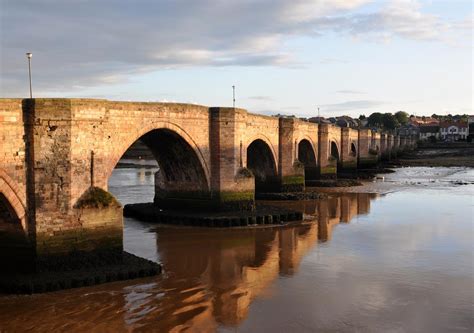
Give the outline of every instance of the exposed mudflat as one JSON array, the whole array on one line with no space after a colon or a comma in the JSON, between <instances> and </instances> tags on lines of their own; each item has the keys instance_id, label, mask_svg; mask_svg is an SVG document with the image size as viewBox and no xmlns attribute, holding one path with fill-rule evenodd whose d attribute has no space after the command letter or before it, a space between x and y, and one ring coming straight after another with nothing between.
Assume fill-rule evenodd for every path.
<instances>
[{"instance_id":1,"label":"exposed mudflat","mask_svg":"<svg viewBox=\"0 0 474 333\"><path fill-rule=\"evenodd\" d=\"M445 146L425 148L420 148L412 152L406 153L395 163L401 166L429 166L433 167L437 166L446 167L474 167L474 144L466 144L459 146L455 145L451 146Z\"/></svg>"}]
</instances>

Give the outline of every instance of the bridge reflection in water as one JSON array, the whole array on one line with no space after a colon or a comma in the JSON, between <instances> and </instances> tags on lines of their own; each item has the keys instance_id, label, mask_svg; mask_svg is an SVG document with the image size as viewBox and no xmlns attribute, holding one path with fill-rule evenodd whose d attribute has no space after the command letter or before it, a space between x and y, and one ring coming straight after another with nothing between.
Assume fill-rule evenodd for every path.
<instances>
[{"instance_id":1,"label":"bridge reflection in water","mask_svg":"<svg viewBox=\"0 0 474 333\"><path fill-rule=\"evenodd\" d=\"M311 248L317 245L318 241L327 241L331 239L334 227L340 223L349 223L356 215L369 213L370 203L378 195L349 193L315 201L285 202L284 206L305 211L305 222L301 225L276 228L222 230L208 229L157 228L157 248L165 270L164 278L153 288L161 292L157 297L149 297L151 291L147 288L143 288L141 298L136 287L130 290L133 297L127 297L126 309L132 310L126 315L126 322L141 322L140 327L165 331L179 330L188 327L201 332L214 331L219 325L236 326L246 318L252 301L258 297L271 294L271 283L281 275L291 276L296 273L301 261ZM136 308L144 308L155 309L156 320L151 320L148 314L135 312Z\"/></svg>"}]
</instances>

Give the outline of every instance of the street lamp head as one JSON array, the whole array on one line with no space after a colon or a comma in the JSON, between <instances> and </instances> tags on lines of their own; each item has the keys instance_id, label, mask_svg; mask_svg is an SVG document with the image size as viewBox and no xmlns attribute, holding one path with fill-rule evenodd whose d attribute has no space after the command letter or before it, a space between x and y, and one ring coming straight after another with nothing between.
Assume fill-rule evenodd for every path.
<instances>
[{"instance_id":1,"label":"street lamp head","mask_svg":"<svg viewBox=\"0 0 474 333\"><path fill-rule=\"evenodd\" d=\"M32 57L32 53L28 52L26 54L27 58L31 59Z\"/></svg>"}]
</instances>

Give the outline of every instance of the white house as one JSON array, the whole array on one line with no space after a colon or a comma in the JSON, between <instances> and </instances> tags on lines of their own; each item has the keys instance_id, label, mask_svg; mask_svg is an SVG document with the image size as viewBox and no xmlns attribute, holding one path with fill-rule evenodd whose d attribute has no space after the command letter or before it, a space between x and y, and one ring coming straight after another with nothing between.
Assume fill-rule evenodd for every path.
<instances>
[{"instance_id":1,"label":"white house","mask_svg":"<svg viewBox=\"0 0 474 333\"><path fill-rule=\"evenodd\" d=\"M468 124L464 122L442 122L440 125L440 129L441 139L445 141L452 141L465 140L469 133L468 128L469 130Z\"/></svg>"}]
</instances>

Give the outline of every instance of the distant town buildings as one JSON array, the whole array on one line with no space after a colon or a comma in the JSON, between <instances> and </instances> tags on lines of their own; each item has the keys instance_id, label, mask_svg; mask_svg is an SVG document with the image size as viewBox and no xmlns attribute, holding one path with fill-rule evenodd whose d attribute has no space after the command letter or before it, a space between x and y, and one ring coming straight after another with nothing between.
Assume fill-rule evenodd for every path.
<instances>
[{"instance_id":1,"label":"distant town buildings","mask_svg":"<svg viewBox=\"0 0 474 333\"><path fill-rule=\"evenodd\" d=\"M446 141L453 141L466 140L469 133L468 128L469 130L468 123L464 122L441 122L439 127L440 127L441 140Z\"/></svg>"},{"instance_id":2,"label":"distant town buildings","mask_svg":"<svg viewBox=\"0 0 474 333\"><path fill-rule=\"evenodd\" d=\"M401 126L398 130L398 134L402 136L414 136L418 137L420 132L420 128L417 124L409 122L408 124L404 125Z\"/></svg>"},{"instance_id":3,"label":"distant town buildings","mask_svg":"<svg viewBox=\"0 0 474 333\"><path fill-rule=\"evenodd\" d=\"M309 122L327 124L334 124L340 127L344 127L357 128L359 127L359 120L353 118L348 116L342 116L338 117L332 117L328 118L320 117L313 117L308 119Z\"/></svg>"},{"instance_id":4,"label":"distant town buildings","mask_svg":"<svg viewBox=\"0 0 474 333\"><path fill-rule=\"evenodd\" d=\"M439 120L435 118L431 117L424 117L426 116L419 117L415 116L411 116L409 119L409 122L414 125L418 126L427 125L439 125Z\"/></svg>"},{"instance_id":5,"label":"distant town buildings","mask_svg":"<svg viewBox=\"0 0 474 333\"><path fill-rule=\"evenodd\" d=\"M422 140L428 140L431 138L435 138L433 139L439 140L440 136L440 126L438 125L426 124L428 125L421 125L419 128L419 139Z\"/></svg>"},{"instance_id":6,"label":"distant town buildings","mask_svg":"<svg viewBox=\"0 0 474 333\"><path fill-rule=\"evenodd\" d=\"M394 132L402 136L413 136L423 141L450 141L469 140L474 137L474 116L470 115L466 123L465 116L462 121L460 116L452 117L455 119L448 121L442 121L434 117L416 116L410 116L407 123L397 128ZM363 128L368 126L367 118L357 119L347 116L340 116L327 118L321 117L313 117L306 120L310 122L325 124L333 124L340 127ZM374 131L378 128L372 128Z\"/></svg>"}]
</instances>

